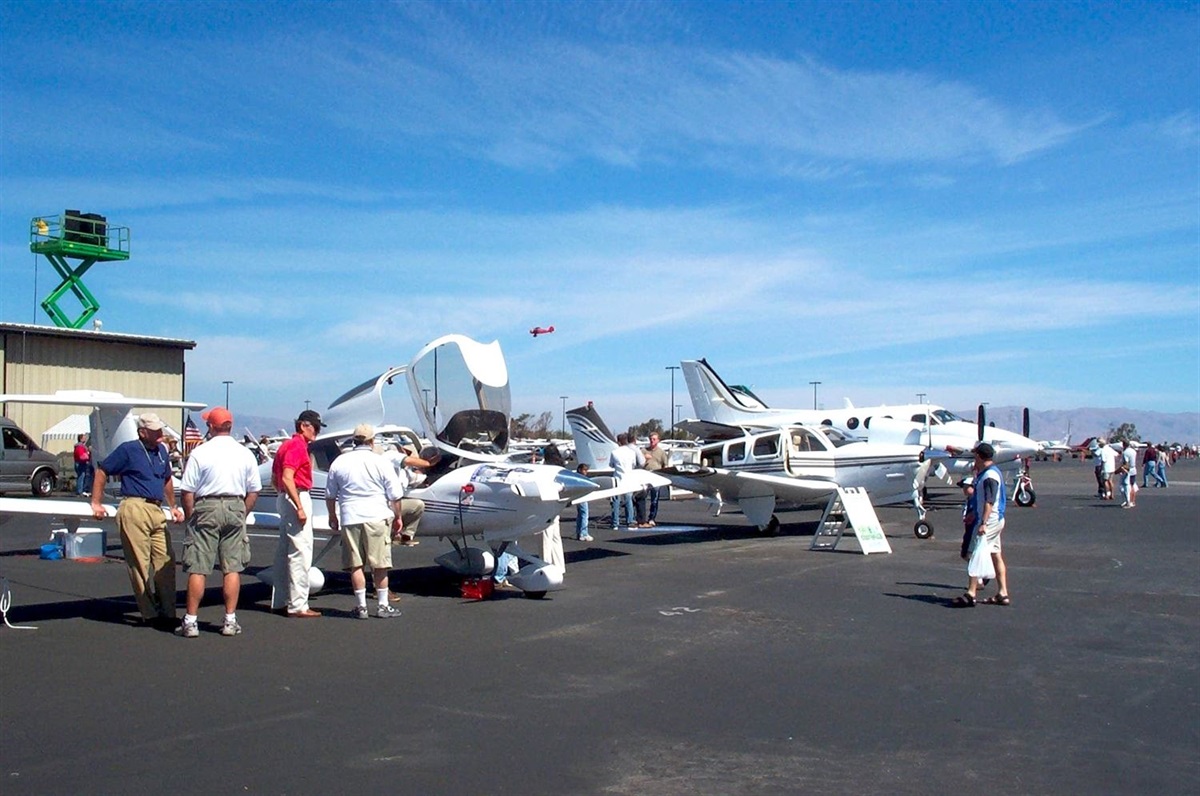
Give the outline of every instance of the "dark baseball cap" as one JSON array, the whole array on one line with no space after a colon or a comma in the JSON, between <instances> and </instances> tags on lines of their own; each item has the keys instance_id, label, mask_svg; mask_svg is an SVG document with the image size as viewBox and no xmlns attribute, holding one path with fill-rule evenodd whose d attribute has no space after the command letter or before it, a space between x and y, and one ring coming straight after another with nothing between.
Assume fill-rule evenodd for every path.
<instances>
[{"instance_id":1,"label":"dark baseball cap","mask_svg":"<svg viewBox=\"0 0 1200 796\"><path fill-rule=\"evenodd\" d=\"M308 422L318 431L323 427L323 424L319 413L313 410L305 410L297 417L297 423Z\"/></svg>"},{"instance_id":2,"label":"dark baseball cap","mask_svg":"<svg viewBox=\"0 0 1200 796\"><path fill-rule=\"evenodd\" d=\"M993 446L985 442L980 442L974 447L973 452L977 454L986 460L992 460L995 456L995 450Z\"/></svg>"}]
</instances>

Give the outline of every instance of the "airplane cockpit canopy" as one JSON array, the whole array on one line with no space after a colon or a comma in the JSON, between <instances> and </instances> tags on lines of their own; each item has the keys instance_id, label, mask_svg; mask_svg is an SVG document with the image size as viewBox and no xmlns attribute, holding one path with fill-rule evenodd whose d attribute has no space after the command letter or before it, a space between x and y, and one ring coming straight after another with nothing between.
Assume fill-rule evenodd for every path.
<instances>
[{"instance_id":1,"label":"airplane cockpit canopy","mask_svg":"<svg viewBox=\"0 0 1200 796\"><path fill-rule=\"evenodd\" d=\"M451 453L477 459L501 455L507 447L511 401L506 366L498 341L483 344L461 335L449 335L426 345L409 366L407 376L414 404L427 436L440 448Z\"/></svg>"},{"instance_id":2,"label":"airplane cockpit canopy","mask_svg":"<svg viewBox=\"0 0 1200 796\"><path fill-rule=\"evenodd\" d=\"M945 409L934 409L929 412L931 426L934 425L944 424L957 421L965 423L964 419ZM919 413L913 415L911 419L913 422L924 423L926 419L925 413Z\"/></svg>"}]
</instances>

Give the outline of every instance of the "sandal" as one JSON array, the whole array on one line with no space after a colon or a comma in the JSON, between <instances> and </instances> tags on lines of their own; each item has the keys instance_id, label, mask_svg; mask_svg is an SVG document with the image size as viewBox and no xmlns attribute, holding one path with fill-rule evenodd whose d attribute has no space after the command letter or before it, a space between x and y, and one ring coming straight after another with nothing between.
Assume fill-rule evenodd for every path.
<instances>
[{"instance_id":1,"label":"sandal","mask_svg":"<svg viewBox=\"0 0 1200 796\"><path fill-rule=\"evenodd\" d=\"M1009 596L997 594L982 601L983 603L989 605L1010 606L1011 602Z\"/></svg>"},{"instance_id":2,"label":"sandal","mask_svg":"<svg viewBox=\"0 0 1200 796\"><path fill-rule=\"evenodd\" d=\"M976 603L976 598L970 594L964 593L964 594L954 599L951 603L952 607L960 608L975 607Z\"/></svg>"}]
</instances>

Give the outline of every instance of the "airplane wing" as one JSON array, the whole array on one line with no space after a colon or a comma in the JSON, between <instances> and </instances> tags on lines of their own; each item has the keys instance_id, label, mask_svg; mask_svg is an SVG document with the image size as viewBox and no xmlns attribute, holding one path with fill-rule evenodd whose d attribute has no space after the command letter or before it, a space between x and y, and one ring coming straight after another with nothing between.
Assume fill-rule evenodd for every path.
<instances>
[{"instance_id":1,"label":"airplane wing","mask_svg":"<svg viewBox=\"0 0 1200 796\"><path fill-rule=\"evenodd\" d=\"M759 527L765 527L771 518L776 500L795 502L821 502L837 489L837 484L823 480L794 478L751 472L739 472L720 468L702 467L678 467L658 471L679 487L710 496L719 496L722 500L737 502L748 519Z\"/></svg>"},{"instance_id":2,"label":"airplane wing","mask_svg":"<svg viewBox=\"0 0 1200 796\"><path fill-rule=\"evenodd\" d=\"M571 505L576 505L582 502L588 502L604 498L612 498L620 495L636 493L648 486L657 487L669 486L673 481L655 471L635 470L630 473L616 486L610 488L596 490L571 501Z\"/></svg>"}]
</instances>

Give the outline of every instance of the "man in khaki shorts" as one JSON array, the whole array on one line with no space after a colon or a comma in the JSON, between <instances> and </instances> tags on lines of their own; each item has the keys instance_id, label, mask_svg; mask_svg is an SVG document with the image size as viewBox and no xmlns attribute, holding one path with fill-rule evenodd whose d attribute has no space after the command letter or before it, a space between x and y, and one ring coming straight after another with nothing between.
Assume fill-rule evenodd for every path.
<instances>
[{"instance_id":1,"label":"man in khaki shorts","mask_svg":"<svg viewBox=\"0 0 1200 796\"><path fill-rule=\"evenodd\" d=\"M182 503L189 531L184 547L182 559L188 579L185 617L175 634L188 638L198 637L198 612L207 577L218 561L223 575L224 620L220 633L225 636L234 636L243 632L235 617L240 590L240 574L251 559L245 516L252 510L262 485L254 455L231 436L233 417L226 408L217 407L201 415L209 427L209 439L194 450L190 456L181 483Z\"/></svg>"},{"instance_id":2,"label":"man in khaki shorts","mask_svg":"<svg viewBox=\"0 0 1200 796\"><path fill-rule=\"evenodd\" d=\"M378 600L377 618L389 618L399 616L401 612L389 604L388 574L392 565L391 546L392 525L399 523L403 490L392 466L385 458L373 449L375 430L370 424L360 424L353 432L354 449L338 456L329 467L326 486L326 501L331 532L342 531L343 569L349 572L356 600L355 619L368 619L364 566L370 565Z\"/></svg>"}]
</instances>

